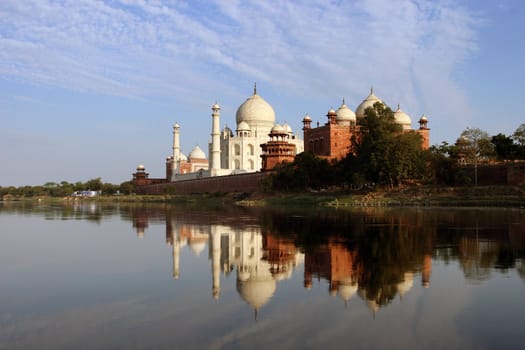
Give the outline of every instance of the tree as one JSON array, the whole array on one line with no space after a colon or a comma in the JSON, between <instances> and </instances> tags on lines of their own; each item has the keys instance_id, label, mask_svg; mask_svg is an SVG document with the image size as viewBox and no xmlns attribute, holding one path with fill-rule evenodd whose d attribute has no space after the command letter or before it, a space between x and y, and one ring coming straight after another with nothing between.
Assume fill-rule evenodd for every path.
<instances>
[{"instance_id":1,"label":"tree","mask_svg":"<svg viewBox=\"0 0 525 350\"><path fill-rule=\"evenodd\" d=\"M468 128L462 132L456 143L463 158L465 159L466 163L475 164L479 163L481 161L485 161L495 154L493 145L490 141L490 137L488 133L478 128Z\"/></svg>"},{"instance_id":2,"label":"tree","mask_svg":"<svg viewBox=\"0 0 525 350\"><path fill-rule=\"evenodd\" d=\"M98 191L102 189L102 183L101 178L94 178L96 179L91 179L86 182L84 186L85 186L85 190Z\"/></svg>"},{"instance_id":3,"label":"tree","mask_svg":"<svg viewBox=\"0 0 525 350\"><path fill-rule=\"evenodd\" d=\"M525 124L521 124L515 131L513 134L512 138L520 145L523 147L525 147Z\"/></svg>"},{"instance_id":4,"label":"tree","mask_svg":"<svg viewBox=\"0 0 525 350\"><path fill-rule=\"evenodd\" d=\"M362 176L369 181L387 184L391 186L398 185L408 179L421 177L423 169L423 155L421 147L422 141L420 135L414 132L403 132L402 127L395 122L393 111L379 102L372 107L367 108L365 112L366 117L359 122L364 133L361 140L354 139L355 149L355 155L350 155L344 162L355 166L353 178L358 178Z\"/></svg>"},{"instance_id":5,"label":"tree","mask_svg":"<svg viewBox=\"0 0 525 350\"><path fill-rule=\"evenodd\" d=\"M512 160L516 158L518 151L518 146L514 143L512 138L505 135L501 133L491 137L491 142L494 146L495 154L498 160Z\"/></svg>"},{"instance_id":6,"label":"tree","mask_svg":"<svg viewBox=\"0 0 525 350\"><path fill-rule=\"evenodd\" d=\"M475 172L474 179L475 186L477 184L477 168L480 161L488 161L490 157L494 155L494 147L490 140L489 134L486 132L478 128L468 128L462 132L456 143L462 157L467 164L473 164Z\"/></svg>"}]
</instances>

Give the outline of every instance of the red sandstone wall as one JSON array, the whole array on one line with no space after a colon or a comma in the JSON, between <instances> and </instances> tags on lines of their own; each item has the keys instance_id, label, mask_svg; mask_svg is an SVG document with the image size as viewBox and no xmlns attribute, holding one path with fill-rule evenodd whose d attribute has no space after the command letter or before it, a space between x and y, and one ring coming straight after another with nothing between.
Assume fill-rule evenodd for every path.
<instances>
[{"instance_id":1,"label":"red sandstone wall","mask_svg":"<svg viewBox=\"0 0 525 350\"><path fill-rule=\"evenodd\" d=\"M484 165L478 165L478 185L525 185L525 163L510 163L506 164ZM471 179L472 184L474 184L474 172L475 174L474 166L470 165L463 168L463 169Z\"/></svg>"},{"instance_id":2,"label":"red sandstone wall","mask_svg":"<svg viewBox=\"0 0 525 350\"><path fill-rule=\"evenodd\" d=\"M165 194L169 190L170 193L181 194L203 193L224 192L255 192L260 190L260 181L271 173L269 172L265 173L253 173L213 177L189 180L172 182L161 184L157 184L137 187L136 192L139 194Z\"/></svg>"},{"instance_id":3,"label":"red sandstone wall","mask_svg":"<svg viewBox=\"0 0 525 350\"><path fill-rule=\"evenodd\" d=\"M510 164L508 171L507 177L507 181L509 185L525 185L525 163L515 163L511 165Z\"/></svg>"}]
</instances>

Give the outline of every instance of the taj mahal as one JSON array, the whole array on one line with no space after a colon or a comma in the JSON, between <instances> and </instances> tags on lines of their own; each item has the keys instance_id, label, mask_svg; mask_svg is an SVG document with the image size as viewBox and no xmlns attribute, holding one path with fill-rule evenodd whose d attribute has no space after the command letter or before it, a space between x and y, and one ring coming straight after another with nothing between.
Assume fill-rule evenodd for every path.
<instances>
[{"instance_id":1,"label":"taj mahal","mask_svg":"<svg viewBox=\"0 0 525 350\"><path fill-rule=\"evenodd\" d=\"M296 153L304 152L304 143L297 133L295 135L292 129L287 123L277 124L274 110L270 104L257 94L256 86L254 86L253 95L249 97L238 108L236 114L236 127L235 131L226 126L220 131L220 113L221 107L216 102L212 107L212 124L211 139L208 150L210 156L208 161L203 150L198 145L187 156L180 150L180 125L176 123L173 127L173 154L167 158L167 172L171 181L185 180L198 177L229 175L260 171L262 167L262 150L261 145L267 143L271 138L272 132L284 132L286 140L295 146Z\"/></svg>"}]
</instances>

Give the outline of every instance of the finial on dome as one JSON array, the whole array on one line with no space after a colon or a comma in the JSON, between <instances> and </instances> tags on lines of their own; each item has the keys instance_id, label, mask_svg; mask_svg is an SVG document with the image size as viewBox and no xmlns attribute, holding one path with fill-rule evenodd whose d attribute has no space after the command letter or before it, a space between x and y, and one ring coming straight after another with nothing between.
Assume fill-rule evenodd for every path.
<instances>
[{"instance_id":1,"label":"finial on dome","mask_svg":"<svg viewBox=\"0 0 525 350\"><path fill-rule=\"evenodd\" d=\"M373 86L371 86L370 93L371 94L373 94Z\"/></svg>"},{"instance_id":2,"label":"finial on dome","mask_svg":"<svg viewBox=\"0 0 525 350\"><path fill-rule=\"evenodd\" d=\"M254 84L254 93L252 94L256 95L257 94L256 87L256 81Z\"/></svg>"},{"instance_id":3,"label":"finial on dome","mask_svg":"<svg viewBox=\"0 0 525 350\"><path fill-rule=\"evenodd\" d=\"M398 102L397 106L397 110L400 110L400 105Z\"/></svg>"},{"instance_id":4,"label":"finial on dome","mask_svg":"<svg viewBox=\"0 0 525 350\"><path fill-rule=\"evenodd\" d=\"M343 101L343 105L345 105L345 99L343 97L342 103Z\"/></svg>"}]
</instances>

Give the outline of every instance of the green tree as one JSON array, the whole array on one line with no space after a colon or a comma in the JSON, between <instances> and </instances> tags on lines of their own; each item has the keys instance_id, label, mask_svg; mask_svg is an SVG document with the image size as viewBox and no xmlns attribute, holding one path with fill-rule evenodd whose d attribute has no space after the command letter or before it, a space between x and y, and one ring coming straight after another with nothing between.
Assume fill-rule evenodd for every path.
<instances>
[{"instance_id":1,"label":"green tree","mask_svg":"<svg viewBox=\"0 0 525 350\"><path fill-rule=\"evenodd\" d=\"M514 132L512 137L520 146L525 147L525 124L521 124Z\"/></svg>"},{"instance_id":2,"label":"green tree","mask_svg":"<svg viewBox=\"0 0 525 350\"><path fill-rule=\"evenodd\" d=\"M515 160L518 153L518 146L514 142L512 138L505 135L501 133L491 137L491 142L494 148L495 154L498 160Z\"/></svg>"},{"instance_id":3,"label":"green tree","mask_svg":"<svg viewBox=\"0 0 525 350\"><path fill-rule=\"evenodd\" d=\"M466 128L461 134L456 143L462 156L464 157L466 162L472 164L478 164L479 162L488 161L491 157L495 155L493 145L490 141L490 137L488 133L478 128Z\"/></svg>"},{"instance_id":4,"label":"green tree","mask_svg":"<svg viewBox=\"0 0 525 350\"><path fill-rule=\"evenodd\" d=\"M477 171L479 162L486 162L495 155L494 149L494 145L490 142L490 138L488 133L478 128L468 128L462 132L456 143L456 144L459 149L459 153L462 160L467 164L474 164L474 186L475 184L477 187L478 177Z\"/></svg>"},{"instance_id":5,"label":"green tree","mask_svg":"<svg viewBox=\"0 0 525 350\"><path fill-rule=\"evenodd\" d=\"M103 184L101 180L101 178L97 178L89 180L84 184L84 188L85 190L98 191L102 189Z\"/></svg>"},{"instance_id":6,"label":"green tree","mask_svg":"<svg viewBox=\"0 0 525 350\"><path fill-rule=\"evenodd\" d=\"M132 194L134 191L134 185L132 181L124 181L126 182L122 182L119 186L119 192L122 194Z\"/></svg>"},{"instance_id":7,"label":"green tree","mask_svg":"<svg viewBox=\"0 0 525 350\"><path fill-rule=\"evenodd\" d=\"M359 122L364 133L361 140L354 138L352 143L356 144L355 155L349 155L345 161L349 165L354 166L354 173L353 178L365 178L369 181L386 184L390 186L398 185L408 179L421 178L424 167L423 154L421 147L422 141L420 135L414 132L403 132L402 127L395 122L393 111L379 102L372 107L367 108L365 112L366 117Z\"/></svg>"}]
</instances>

